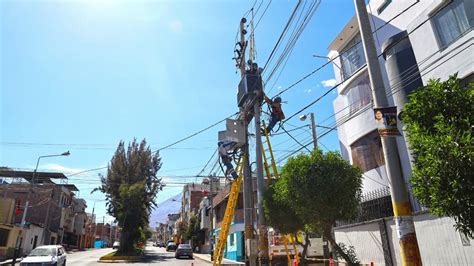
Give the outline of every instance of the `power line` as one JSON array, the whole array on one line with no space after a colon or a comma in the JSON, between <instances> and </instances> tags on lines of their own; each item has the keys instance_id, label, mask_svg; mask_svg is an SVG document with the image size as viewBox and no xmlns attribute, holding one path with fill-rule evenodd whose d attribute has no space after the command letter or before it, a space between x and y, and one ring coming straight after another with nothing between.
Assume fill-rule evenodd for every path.
<instances>
[{"instance_id":1,"label":"power line","mask_svg":"<svg viewBox=\"0 0 474 266\"><path fill-rule=\"evenodd\" d=\"M311 76L323 68L332 63L342 55L340 54L332 58L327 62L317 68L301 78L292 84L275 95L274 97L279 96ZM420 1L416 1L416 2L400 12L382 25L373 32L371 33L374 33L387 25L391 22L396 19L407 11L419 2ZM345 49L350 49L362 43L359 41ZM419 26L415 28L412 32L418 28L423 24L427 22L427 21L431 19L429 18L421 23Z\"/></svg>"},{"instance_id":2,"label":"power line","mask_svg":"<svg viewBox=\"0 0 474 266\"><path fill-rule=\"evenodd\" d=\"M168 148L180 143L197 135L221 123L234 116L238 114L238 112L235 113L213 124L190 135L172 143L156 150L155 152L159 152L160 151Z\"/></svg>"}]
</instances>

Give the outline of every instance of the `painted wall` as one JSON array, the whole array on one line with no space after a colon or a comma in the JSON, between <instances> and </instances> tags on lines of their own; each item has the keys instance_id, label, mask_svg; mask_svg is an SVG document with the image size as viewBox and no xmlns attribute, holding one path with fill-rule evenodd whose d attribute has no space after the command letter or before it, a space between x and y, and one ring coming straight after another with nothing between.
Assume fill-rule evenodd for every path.
<instances>
[{"instance_id":1,"label":"painted wall","mask_svg":"<svg viewBox=\"0 0 474 266\"><path fill-rule=\"evenodd\" d=\"M43 231L44 231L43 227L41 227L31 224L27 230L26 229L24 233L23 244L23 251L26 255L27 254L34 248L34 241L36 235L37 239L36 247L42 245L40 241L43 235Z\"/></svg>"},{"instance_id":2,"label":"painted wall","mask_svg":"<svg viewBox=\"0 0 474 266\"><path fill-rule=\"evenodd\" d=\"M453 219L446 217L437 217L426 213L422 213L414 216L415 226L423 265L451 265L455 266L468 265L474 265L474 239L468 239L468 244L463 245L460 234L453 227L454 223ZM357 256L362 263L367 263L374 262L375 265L386 265L383 254L381 235L379 230L378 221L372 221L362 224L340 228L335 228L335 233L336 241L349 245L354 246ZM386 225L391 256L394 265L401 265L398 240L394 222L392 218L388 218L384 220Z\"/></svg>"}]
</instances>

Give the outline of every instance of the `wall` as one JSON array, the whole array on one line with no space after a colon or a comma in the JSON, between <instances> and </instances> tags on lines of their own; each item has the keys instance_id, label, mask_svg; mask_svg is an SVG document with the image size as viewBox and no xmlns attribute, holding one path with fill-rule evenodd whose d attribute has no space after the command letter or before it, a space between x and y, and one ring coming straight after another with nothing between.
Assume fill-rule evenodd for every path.
<instances>
[{"instance_id":1,"label":"wall","mask_svg":"<svg viewBox=\"0 0 474 266\"><path fill-rule=\"evenodd\" d=\"M37 241L36 246L41 246L41 241L40 243L43 233L44 229L41 227L31 224L28 229L24 232L23 251L26 255L27 254L33 249L34 249L34 240L35 236L37 237Z\"/></svg>"},{"instance_id":2,"label":"wall","mask_svg":"<svg viewBox=\"0 0 474 266\"><path fill-rule=\"evenodd\" d=\"M425 213L420 213L414 216L415 226L423 265L474 265L474 240L470 239L470 246L463 246L461 240L459 233L455 231L453 219L446 217L438 217ZM378 221L372 221L366 223L338 228L334 229L337 242L341 242L345 244L354 246L357 256L362 263L367 263L374 262L375 265L386 265L384 260L381 235L379 229ZM392 218L386 218L384 221L386 225L391 256L394 265L401 265L398 240L394 222Z\"/></svg>"},{"instance_id":3,"label":"wall","mask_svg":"<svg viewBox=\"0 0 474 266\"><path fill-rule=\"evenodd\" d=\"M371 222L339 229L335 229L336 242L341 242L348 246L354 246L357 252L357 256L361 261L363 263L367 263L374 262L375 265L384 265L385 261L384 259L382 243L381 236L379 230L379 226L377 222Z\"/></svg>"},{"instance_id":4,"label":"wall","mask_svg":"<svg viewBox=\"0 0 474 266\"><path fill-rule=\"evenodd\" d=\"M13 199L4 198L0 198L0 224L11 224L13 216L15 212L15 200Z\"/></svg>"}]
</instances>

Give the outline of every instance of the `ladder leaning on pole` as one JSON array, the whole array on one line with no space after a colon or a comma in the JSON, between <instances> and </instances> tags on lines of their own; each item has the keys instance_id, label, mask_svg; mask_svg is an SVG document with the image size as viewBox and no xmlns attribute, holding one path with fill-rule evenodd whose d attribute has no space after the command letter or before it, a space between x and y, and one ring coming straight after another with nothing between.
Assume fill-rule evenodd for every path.
<instances>
[{"instance_id":1,"label":"ladder leaning on pole","mask_svg":"<svg viewBox=\"0 0 474 266\"><path fill-rule=\"evenodd\" d=\"M270 154L271 164L273 171L273 175L275 179L279 177L277 168L273 153L272 146L271 148L270 140L266 126L264 121L262 121L263 128L264 132L263 132L266 138L266 142L268 147L268 150ZM265 152L265 150L262 145L262 148L263 162L266 173L266 175L269 181L270 181L272 173L270 171ZM290 266L292 265L291 256L291 252L289 251L287 242L288 236L286 235L284 236L283 237L283 241L287 258L288 262L288 265ZM293 243L295 255L296 260L299 262L298 254L297 253L296 248Z\"/></svg>"},{"instance_id":2,"label":"ladder leaning on pole","mask_svg":"<svg viewBox=\"0 0 474 266\"><path fill-rule=\"evenodd\" d=\"M245 164L245 156L241 155L239 159L237 164L236 169L239 175L237 179L232 182L231 189L229 195L228 201L226 207L225 214L222 223L214 255L214 259L213 266L219 265L220 266L222 261L224 251L227 243L227 239L237 203L240 190L243 179L243 167ZM242 156L244 158L241 160Z\"/></svg>"},{"instance_id":3,"label":"ladder leaning on pole","mask_svg":"<svg viewBox=\"0 0 474 266\"><path fill-rule=\"evenodd\" d=\"M269 155L270 153L271 165L272 169L274 178L278 178L279 177L277 168L273 153L273 151L270 143L270 139L267 131L266 126L264 121L262 121L263 128L264 134L266 138L266 142L268 147ZM271 177L270 169L268 165L266 156L265 151L262 144L262 151L264 166L266 173L268 179L272 178Z\"/></svg>"}]
</instances>

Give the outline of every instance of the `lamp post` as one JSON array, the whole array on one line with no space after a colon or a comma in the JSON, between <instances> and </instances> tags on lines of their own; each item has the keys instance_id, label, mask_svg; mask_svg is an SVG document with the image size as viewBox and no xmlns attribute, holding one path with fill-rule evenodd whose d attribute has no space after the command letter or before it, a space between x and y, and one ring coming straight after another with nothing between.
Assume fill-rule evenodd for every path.
<instances>
[{"instance_id":1,"label":"lamp post","mask_svg":"<svg viewBox=\"0 0 474 266\"><path fill-rule=\"evenodd\" d=\"M314 150L316 150L318 148L317 139L316 127L314 118L314 114L312 111L310 114L309 112L311 122L311 126L313 139ZM301 121L305 121L307 117L307 115L305 114L303 115L301 115L300 118Z\"/></svg>"},{"instance_id":2,"label":"lamp post","mask_svg":"<svg viewBox=\"0 0 474 266\"><path fill-rule=\"evenodd\" d=\"M320 58L329 60L331 62L333 59L327 56L323 56L314 54L312 56L316 58ZM343 74L344 73L342 68L333 61L333 65L337 67L339 69L341 77Z\"/></svg>"},{"instance_id":3,"label":"lamp post","mask_svg":"<svg viewBox=\"0 0 474 266\"><path fill-rule=\"evenodd\" d=\"M46 230L48 230L50 221L49 217L50 205L51 200L49 199L48 198L47 205L47 209L44 223L45 225L45 229L43 232L43 244L47 244L45 241ZM37 172L38 165L41 158L51 157L68 156L70 155L70 152L68 151L61 154L56 155L52 155L40 156L37 161L37 163L34 174L33 175L35 176ZM62 234L64 234L64 230L63 228ZM34 180L33 183L36 183Z\"/></svg>"}]
</instances>

